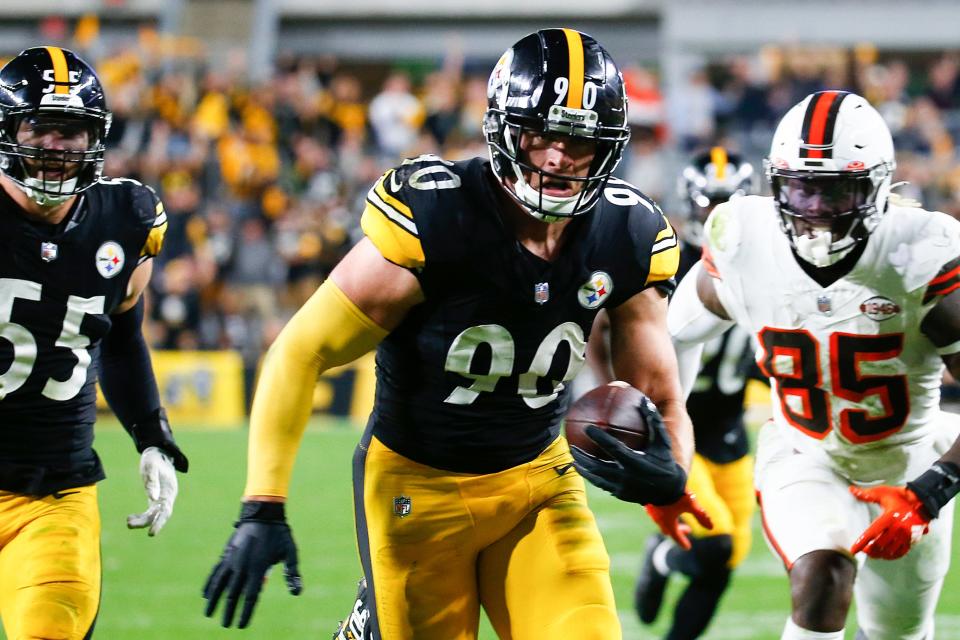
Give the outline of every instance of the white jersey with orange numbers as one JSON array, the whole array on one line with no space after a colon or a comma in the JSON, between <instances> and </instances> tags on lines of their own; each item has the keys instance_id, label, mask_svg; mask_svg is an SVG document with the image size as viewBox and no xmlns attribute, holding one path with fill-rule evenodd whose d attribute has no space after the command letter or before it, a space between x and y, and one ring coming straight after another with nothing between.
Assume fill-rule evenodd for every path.
<instances>
[{"instance_id":1,"label":"white jersey with orange numbers","mask_svg":"<svg viewBox=\"0 0 960 640\"><path fill-rule=\"evenodd\" d=\"M938 349L920 330L921 321L941 297L960 286L960 223L945 214L893 203L869 239L864 252L850 273L824 288L806 274L794 257L771 197L749 196L718 206L706 225L704 267L713 276L720 301L734 320L754 333L759 343L756 359L771 381L774 421L796 451L827 453L836 471L854 482L899 481L909 463L911 443L926 440L938 426L942 355L960 350L960 343Z\"/></svg>"}]
</instances>

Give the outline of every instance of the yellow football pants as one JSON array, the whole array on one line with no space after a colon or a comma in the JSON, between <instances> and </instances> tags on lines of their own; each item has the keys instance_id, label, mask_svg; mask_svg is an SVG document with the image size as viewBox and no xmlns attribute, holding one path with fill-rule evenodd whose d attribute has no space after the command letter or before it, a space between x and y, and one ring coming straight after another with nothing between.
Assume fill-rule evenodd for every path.
<instances>
[{"instance_id":1,"label":"yellow football pants","mask_svg":"<svg viewBox=\"0 0 960 640\"><path fill-rule=\"evenodd\" d=\"M620 639L621 633L609 576L609 558L587 502L582 478L575 471L566 441L560 437L532 462L492 474L458 474L420 465L392 451L375 438L355 456L355 503L361 558L376 605L372 617L375 638L383 640L476 640L482 605L501 640L596 639Z\"/></svg>"},{"instance_id":2,"label":"yellow football pants","mask_svg":"<svg viewBox=\"0 0 960 640\"><path fill-rule=\"evenodd\" d=\"M41 498L0 491L0 615L8 640L81 640L87 636L99 608L101 575L100 554L100 522L95 484L66 490Z\"/></svg>"},{"instance_id":3,"label":"yellow football pants","mask_svg":"<svg viewBox=\"0 0 960 640\"><path fill-rule=\"evenodd\" d=\"M755 496L753 486L753 460L750 454L730 463L715 463L696 453L688 479L687 488L711 517L714 526L712 530L708 530L698 524L692 517L685 515L683 521L691 526L693 535L700 537L715 535L731 535L733 542L733 550L728 565L731 569L736 568L748 554L752 542L751 521L755 506Z\"/></svg>"}]
</instances>

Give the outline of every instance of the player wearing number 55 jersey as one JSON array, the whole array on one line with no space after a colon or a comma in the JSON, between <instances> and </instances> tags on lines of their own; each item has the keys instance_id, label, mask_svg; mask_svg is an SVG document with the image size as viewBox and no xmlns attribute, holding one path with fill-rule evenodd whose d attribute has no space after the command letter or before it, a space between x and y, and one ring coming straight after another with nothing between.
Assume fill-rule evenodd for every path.
<instances>
[{"instance_id":1,"label":"player wearing number 55 jersey","mask_svg":"<svg viewBox=\"0 0 960 640\"><path fill-rule=\"evenodd\" d=\"M956 420L939 411L939 386L944 364L957 376L960 366L960 222L889 196L895 156L890 133L879 114L862 97L837 90L810 95L785 115L775 134L767 167L773 198L746 197L716 208L706 224L704 256L696 274L680 285L669 315L685 382L700 341L734 321L754 333L760 344L758 362L772 384L774 418L759 435L755 479L767 540L789 571L793 608L782 638L841 638L851 596L857 597L858 638L872 640L932 638L934 608L950 559L953 498L960 488L960 447Z\"/></svg>"},{"instance_id":2,"label":"player wearing number 55 jersey","mask_svg":"<svg viewBox=\"0 0 960 640\"><path fill-rule=\"evenodd\" d=\"M649 393L668 420L679 460L688 465L692 442L666 329L666 299L678 261L677 239L657 206L631 186L610 177L628 139L624 91L619 71L604 49L589 36L567 29L549 29L527 36L505 53L491 75L485 126L492 159L450 163L431 155L411 160L386 173L370 191L361 223L366 234L281 334L267 358L253 404L246 496L238 526L204 588L209 616L226 590L223 624L231 625L238 601L243 598L239 627L248 623L266 571L276 562L286 562L288 589L300 592L295 550L283 513L295 449L305 424L318 371L348 361L377 345L377 392L374 410L353 461L358 544L366 582L351 619L338 633L343 638L462 640L476 638L481 605L501 638L619 638L620 629L608 574L609 561L585 498L584 486L559 427L569 399L567 386L583 363L586 336L598 310L610 312L617 375ZM617 476L609 484L620 497L639 502L675 503L677 512L695 507L684 494L685 470L673 458L662 428L647 456L626 450L604 470Z\"/></svg>"},{"instance_id":3,"label":"player wearing number 55 jersey","mask_svg":"<svg viewBox=\"0 0 960 640\"><path fill-rule=\"evenodd\" d=\"M152 536L169 518L177 488L174 467L186 472L187 461L174 442L162 410L140 326L142 315L141 293L148 282L152 261L162 244L166 223L162 205L151 190L132 180L101 180L104 142L111 118L94 70L68 50L42 46L22 52L0 70L0 337L3 343L0 359L0 615L8 639L59 638L74 640L91 637L100 597L100 524L95 483L105 476L92 444L98 368L106 396L142 454L141 470L150 503L146 512L128 518L129 527L148 527Z\"/></svg>"}]
</instances>

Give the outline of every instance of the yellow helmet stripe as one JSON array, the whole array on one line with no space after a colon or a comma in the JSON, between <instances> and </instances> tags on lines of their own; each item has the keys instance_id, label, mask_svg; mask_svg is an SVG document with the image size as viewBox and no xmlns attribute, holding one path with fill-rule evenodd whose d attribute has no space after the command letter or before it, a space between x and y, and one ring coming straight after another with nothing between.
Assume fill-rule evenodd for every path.
<instances>
[{"instance_id":1,"label":"yellow helmet stripe","mask_svg":"<svg viewBox=\"0 0 960 640\"><path fill-rule=\"evenodd\" d=\"M57 94L69 94L69 74L67 61L62 49L58 47L48 46L45 48L50 56L53 66L55 87L54 92Z\"/></svg>"},{"instance_id":2,"label":"yellow helmet stripe","mask_svg":"<svg viewBox=\"0 0 960 640\"><path fill-rule=\"evenodd\" d=\"M583 105L584 73L584 56L582 39L580 33L564 27L563 31L567 39L569 60L568 68L569 86L566 107L571 108L581 109Z\"/></svg>"},{"instance_id":3,"label":"yellow helmet stripe","mask_svg":"<svg viewBox=\"0 0 960 640\"><path fill-rule=\"evenodd\" d=\"M715 146L710 150L711 162L715 168L715 175L718 180L723 180L725 177L725 172L728 161L728 157L725 148L719 146Z\"/></svg>"}]
</instances>

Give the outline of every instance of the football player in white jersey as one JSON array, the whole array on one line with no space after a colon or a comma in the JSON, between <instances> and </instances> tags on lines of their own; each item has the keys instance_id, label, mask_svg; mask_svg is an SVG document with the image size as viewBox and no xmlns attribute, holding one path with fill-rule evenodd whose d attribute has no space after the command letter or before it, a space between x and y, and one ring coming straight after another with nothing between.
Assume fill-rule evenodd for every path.
<instances>
[{"instance_id":1,"label":"football player in white jersey","mask_svg":"<svg viewBox=\"0 0 960 640\"><path fill-rule=\"evenodd\" d=\"M858 640L928 640L934 637L934 609L949 563L954 496L960 491L960 420L939 410L939 386L944 363L954 375L960 374L960 222L940 212L930 212L890 195L895 153L890 132L879 114L860 95L826 90L809 96L789 111L776 129L766 170L773 197L746 196L717 207L706 224L703 259L681 283L668 315L687 391L696 375L701 343L737 322L759 338L758 362L770 380L775 415L759 434L755 479L768 545L782 560L790 576L792 608L782 639L842 639L851 597L857 597Z\"/></svg>"}]
</instances>

